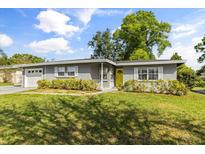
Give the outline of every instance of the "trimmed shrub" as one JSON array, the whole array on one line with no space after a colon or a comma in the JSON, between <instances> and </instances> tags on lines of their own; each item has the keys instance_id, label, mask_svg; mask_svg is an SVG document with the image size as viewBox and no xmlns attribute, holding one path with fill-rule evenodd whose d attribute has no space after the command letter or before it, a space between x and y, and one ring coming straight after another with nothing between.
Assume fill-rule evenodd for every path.
<instances>
[{"instance_id":1,"label":"trimmed shrub","mask_svg":"<svg viewBox=\"0 0 205 154\"><path fill-rule=\"evenodd\" d=\"M143 83L136 80L127 80L129 81L125 82L123 89L126 91L139 92L145 92L146 91L146 87L144 83L143 85Z\"/></svg>"},{"instance_id":2,"label":"trimmed shrub","mask_svg":"<svg viewBox=\"0 0 205 154\"><path fill-rule=\"evenodd\" d=\"M168 85L169 89L168 90L170 94L181 96L182 95L186 95L187 93L187 89L185 85L185 84L178 82L180 81L174 80L172 81L168 81Z\"/></svg>"},{"instance_id":3,"label":"trimmed shrub","mask_svg":"<svg viewBox=\"0 0 205 154\"><path fill-rule=\"evenodd\" d=\"M96 90L97 88L97 84L92 80L81 80L81 90L90 91Z\"/></svg>"},{"instance_id":4,"label":"trimmed shrub","mask_svg":"<svg viewBox=\"0 0 205 154\"><path fill-rule=\"evenodd\" d=\"M51 84L52 83L48 80L38 80L37 82L39 90L40 89L45 89L50 88Z\"/></svg>"},{"instance_id":5,"label":"trimmed shrub","mask_svg":"<svg viewBox=\"0 0 205 154\"><path fill-rule=\"evenodd\" d=\"M125 82L123 89L124 91L133 92L150 92L154 93L169 94L181 96L182 95L186 95L187 93L187 89L185 85L176 80L171 80L167 81L161 80L148 82L133 80L127 80L129 81Z\"/></svg>"},{"instance_id":6,"label":"trimmed shrub","mask_svg":"<svg viewBox=\"0 0 205 154\"><path fill-rule=\"evenodd\" d=\"M80 79L70 78L71 79L66 79L65 82L65 89L70 90L82 90L81 85L81 80Z\"/></svg>"},{"instance_id":7,"label":"trimmed shrub","mask_svg":"<svg viewBox=\"0 0 205 154\"><path fill-rule=\"evenodd\" d=\"M65 80L61 79L55 79L57 80L53 80L52 79L50 88L59 89L65 89Z\"/></svg>"},{"instance_id":8,"label":"trimmed shrub","mask_svg":"<svg viewBox=\"0 0 205 154\"><path fill-rule=\"evenodd\" d=\"M48 80L40 80L36 83L38 83L38 88L43 89L49 88L58 89L75 90L92 91L96 90L97 88L97 83L95 81L91 80L83 80L72 78L68 78L70 79L58 79L50 81Z\"/></svg>"}]
</instances>

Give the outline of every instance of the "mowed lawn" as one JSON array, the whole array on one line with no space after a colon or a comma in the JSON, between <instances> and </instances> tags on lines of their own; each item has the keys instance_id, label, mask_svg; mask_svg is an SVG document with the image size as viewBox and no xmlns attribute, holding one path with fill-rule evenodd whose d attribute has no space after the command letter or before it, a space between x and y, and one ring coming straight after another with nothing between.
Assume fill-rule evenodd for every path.
<instances>
[{"instance_id":1,"label":"mowed lawn","mask_svg":"<svg viewBox=\"0 0 205 154\"><path fill-rule=\"evenodd\" d=\"M79 97L69 96L43 95L22 94L0 95L0 144L205 144L205 95L197 94L191 92L186 96L176 96L157 94L134 93L116 92L111 93L107 93L94 96L83 96Z\"/></svg>"}]
</instances>

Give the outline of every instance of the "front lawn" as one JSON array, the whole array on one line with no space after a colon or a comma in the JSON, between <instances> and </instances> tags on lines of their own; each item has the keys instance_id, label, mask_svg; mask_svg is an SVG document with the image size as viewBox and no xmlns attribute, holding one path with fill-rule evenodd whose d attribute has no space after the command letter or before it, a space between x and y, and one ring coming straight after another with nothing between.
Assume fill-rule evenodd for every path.
<instances>
[{"instance_id":1,"label":"front lawn","mask_svg":"<svg viewBox=\"0 0 205 154\"><path fill-rule=\"evenodd\" d=\"M112 93L107 93L94 96L85 96L77 97L71 96L37 95L11 94L13 95L0 95L0 144L205 144L205 95L197 94L191 92L186 96L175 96L159 94L114 92Z\"/></svg>"},{"instance_id":2,"label":"front lawn","mask_svg":"<svg viewBox=\"0 0 205 154\"><path fill-rule=\"evenodd\" d=\"M37 93L44 94L82 94L80 95L86 94L90 94L95 93L100 91L88 91L76 90L72 90L58 89L35 89L33 90L29 90L22 92L25 93L32 93L36 94L34 93L39 94Z\"/></svg>"}]
</instances>

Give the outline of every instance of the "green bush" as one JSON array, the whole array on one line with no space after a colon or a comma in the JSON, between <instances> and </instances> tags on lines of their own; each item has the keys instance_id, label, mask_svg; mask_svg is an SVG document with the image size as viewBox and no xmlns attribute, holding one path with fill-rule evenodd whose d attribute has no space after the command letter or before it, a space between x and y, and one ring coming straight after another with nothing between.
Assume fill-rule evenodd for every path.
<instances>
[{"instance_id":1,"label":"green bush","mask_svg":"<svg viewBox=\"0 0 205 154\"><path fill-rule=\"evenodd\" d=\"M39 80L38 82L37 80L38 88L41 89L45 89L50 88L51 84L52 83L48 80Z\"/></svg>"},{"instance_id":2,"label":"green bush","mask_svg":"<svg viewBox=\"0 0 205 154\"><path fill-rule=\"evenodd\" d=\"M146 87L145 84L142 83L136 80L129 80L126 82L125 83L123 87L124 90L130 92L128 91L133 92L145 92L146 91Z\"/></svg>"},{"instance_id":3,"label":"green bush","mask_svg":"<svg viewBox=\"0 0 205 154\"><path fill-rule=\"evenodd\" d=\"M169 94L181 96L182 95L186 95L187 93L187 89L185 85L176 80L171 80L167 81L161 80L149 82L150 81L143 81L131 80L127 80L129 81L125 82L123 89L124 91L133 92L151 92L156 93Z\"/></svg>"},{"instance_id":4,"label":"green bush","mask_svg":"<svg viewBox=\"0 0 205 154\"><path fill-rule=\"evenodd\" d=\"M165 94L169 91L169 87L168 82L167 82L163 80L157 80L159 81L155 81L156 85L154 83L154 86L156 86L156 90L154 91L157 91L159 93Z\"/></svg>"},{"instance_id":5,"label":"green bush","mask_svg":"<svg viewBox=\"0 0 205 154\"><path fill-rule=\"evenodd\" d=\"M196 77L197 77L195 72L191 67L187 67L184 63L183 65L180 65L177 69L177 77L178 81L179 81L185 84L187 88L192 89L195 85Z\"/></svg>"},{"instance_id":6,"label":"green bush","mask_svg":"<svg viewBox=\"0 0 205 154\"><path fill-rule=\"evenodd\" d=\"M182 83L180 83L180 82L176 80L171 80L173 81L168 81L168 85L169 89L168 88L169 94L178 95L176 96L186 95L187 94L187 90L186 86Z\"/></svg>"},{"instance_id":7,"label":"green bush","mask_svg":"<svg viewBox=\"0 0 205 154\"><path fill-rule=\"evenodd\" d=\"M96 90L97 88L97 84L92 80L81 80L81 90L90 91Z\"/></svg>"},{"instance_id":8,"label":"green bush","mask_svg":"<svg viewBox=\"0 0 205 154\"><path fill-rule=\"evenodd\" d=\"M65 80L61 79L55 79L57 80L53 80L52 79L50 88L59 89L65 89Z\"/></svg>"},{"instance_id":9,"label":"green bush","mask_svg":"<svg viewBox=\"0 0 205 154\"><path fill-rule=\"evenodd\" d=\"M70 79L56 79L51 81L47 80L40 80L36 83L38 83L38 88L42 89L49 88L58 89L75 90L92 91L96 90L97 89L97 85L96 82L95 82L91 80L83 80L72 78L68 78Z\"/></svg>"},{"instance_id":10,"label":"green bush","mask_svg":"<svg viewBox=\"0 0 205 154\"><path fill-rule=\"evenodd\" d=\"M202 79L198 77L197 77L195 81L195 87L205 87L205 81Z\"/></svg>"}]
</instances>

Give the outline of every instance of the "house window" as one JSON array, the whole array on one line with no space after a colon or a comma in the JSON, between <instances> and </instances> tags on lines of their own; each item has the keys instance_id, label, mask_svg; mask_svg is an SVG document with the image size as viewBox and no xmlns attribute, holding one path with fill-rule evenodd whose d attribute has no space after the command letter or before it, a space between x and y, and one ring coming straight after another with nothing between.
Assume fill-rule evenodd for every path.
<instances>
[{"instance_id":1,"label":"house window","mask_svg":"<svg viewBox=\"0 0 205 154\"><path fill-rule=\"evenodd\" d=\"M58 67L58 76L65 76L65 67Z\"/></svg>"},{"instance_id":2,"label":"house window","mask_svg":"<svg viewBox=\"0 0 205 154\"><path fill-rule=\"evenodd\" d=\"M139 68L138 71L138 79L141 80L147 80L147 68Z\"/></svg>"},{"instance_id":3,"label":"house window","mask_svg":"<svg viewBox=\"0 0 205 154\"><path fill-rule=\"evenodd\" d=\"M150 77L147 79L152 80L158 80L158 68L156 67L154 68L148 68L149 74L148 76Z\"/></svg>"},{"instance_id":4,"label":"house window","mask_svg":"<svg viewBox=\"0 0 205 154\"><path fill-rule=\"evenodd\" d=\"M138 79L141 80L158 80L159 78L159 72L158 67L146 67L142 68L138 68Z\"/></svg>"},{"instance_id":5,"label":"house window","mask_svg":"<svg viewBox=\"0 0 205 154\"><path fill-rule=\"evenodd\" d=\"M75 66L70 66L68 67L67 68L67 75L70 77L76 76L77 71Z\"/></svg>"}]
</instances>

